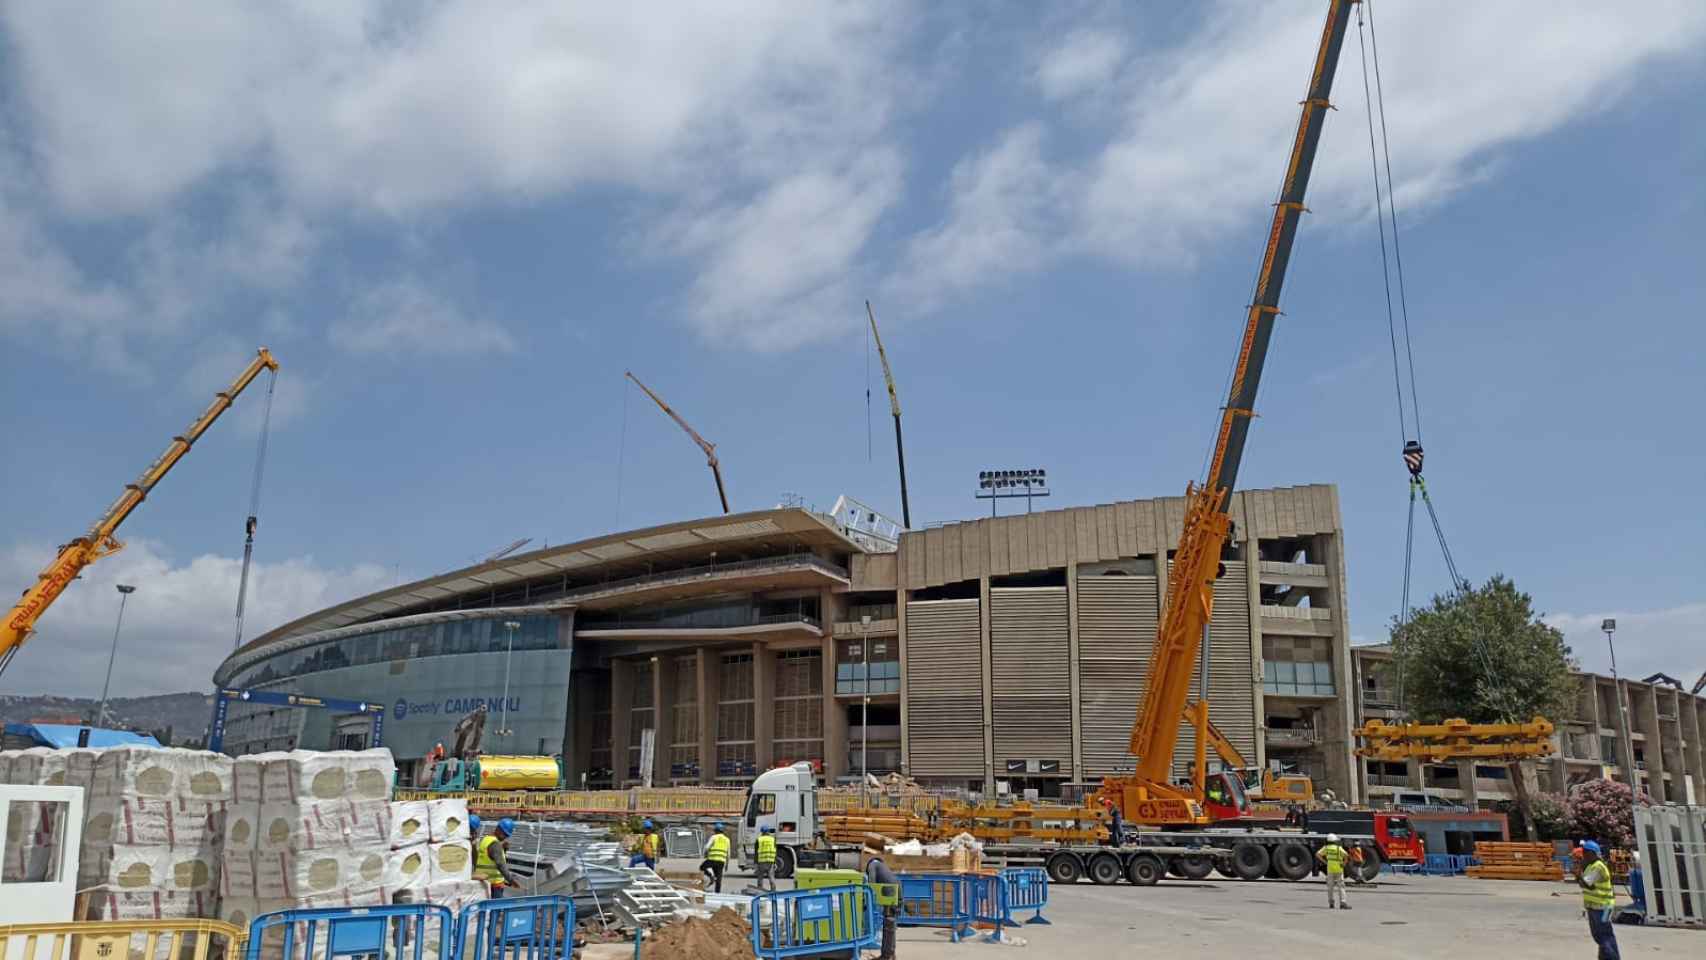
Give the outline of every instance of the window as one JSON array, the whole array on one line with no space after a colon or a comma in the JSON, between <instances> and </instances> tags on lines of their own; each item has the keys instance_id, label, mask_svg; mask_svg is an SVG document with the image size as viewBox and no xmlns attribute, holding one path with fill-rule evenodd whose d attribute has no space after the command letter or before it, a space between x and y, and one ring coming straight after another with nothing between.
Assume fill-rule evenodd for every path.
<instances>
[{"instance_id":1,"label":"window","mask_svg":"<svg viewBox=\"0 0 1706 960\"><path fill-rule=\"evenodd\" d=\"M1392 817L1387 819L1387 834L1394 839L1407 840L1413 836L1413 832L1407 817Z\"/></svg>"},{"instance_id":2,"label":"window","mask_svg":"<svg viewBox=\"0 0 1706 960\"><path fill-rule=\"evenodd\" d=\"M1285 696L1334 696L1335 692L1331 662L1300 662L1265 660L1263 665L1264 671L1264 693Z\"/></svg>"}]
</instances>

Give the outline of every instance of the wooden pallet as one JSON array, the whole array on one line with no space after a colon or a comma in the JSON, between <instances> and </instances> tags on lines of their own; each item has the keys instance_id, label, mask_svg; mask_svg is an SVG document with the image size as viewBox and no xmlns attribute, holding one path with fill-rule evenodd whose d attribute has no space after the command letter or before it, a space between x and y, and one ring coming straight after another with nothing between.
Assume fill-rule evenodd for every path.
<instances>
[{"instance_id":1,"label":"wooden pallet","mask_svg":"<svg viewBox=\"0 0 1706 960\"><path fill-rule=\"evenodd\" d=\"M1473 878L1519 880L1560 881L1564 879L1563 867L1555 858L1555 851L1550 843L1500 842L1478 842L1475 846L1475 856L1481 864L1466 868L1465 875Z\"/></svg>"}]
</instances>

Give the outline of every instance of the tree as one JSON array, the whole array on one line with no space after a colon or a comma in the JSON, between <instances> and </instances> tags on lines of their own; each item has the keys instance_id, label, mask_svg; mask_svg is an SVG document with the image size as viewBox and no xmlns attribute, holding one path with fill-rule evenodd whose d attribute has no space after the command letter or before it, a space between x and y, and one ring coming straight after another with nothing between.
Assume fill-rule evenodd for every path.
<instances>
[{"instance_id":1,"label":"tree","mask_svg":"<svg viewBox=\"0 0 1706 960\"><path fill-rule=\"evenodd\" d=\"M1495 575L1479 588L1467 584L1453 593L1435 596L1428 607L1414 612L1407 622L1394 618L1390 637L1406 706L1419 722L1432 723L1459 717L1476 723L1525 722L1535 717L1559 717L1572 706L1579 688L1569 650L1560 631L1542 622L1533 611L1531 598L1502 575ZM1510 764L1511 780L1530 840L1536 839L1536 815L1529 801L1528 772L1520 762Z\"/></svg>"},{"instance_id":2,"label":"tree","mask_svg":"<svg viewBox=\"0 0 1706 960\"><path fill-rule=\"evenodd\" d=\"M1607 779L1597 779L1578 785L1570 794L1568 805L1568 823L1573 839L1593 839L1626 849L1633 848L1634 830L1631 789L1627 784ZM1650 797L1643 793L1640 798L1643 804L1651 803Z\"/></svg>"}]
</instances>

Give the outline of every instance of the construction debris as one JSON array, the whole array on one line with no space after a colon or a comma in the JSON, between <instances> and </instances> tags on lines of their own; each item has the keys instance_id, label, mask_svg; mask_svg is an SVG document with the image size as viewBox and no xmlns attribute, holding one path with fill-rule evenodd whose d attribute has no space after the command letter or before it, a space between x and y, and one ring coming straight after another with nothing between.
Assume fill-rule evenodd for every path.
<instances>
[{"instance_id":1,"label":"construction debris","mask_svg":"<svg viewBox=\"0 0 1706 960\"><path fill-rule=\"evenodd\" d=\"M620 921L631 929L666 924L675 918L678 910L690 906L687 897L651 870L642 866L626 870L633 881L616 893L614 900L614 910Z\"/></svg>"},{"instance_id":2,"label":"construction debris","mask_svg":"<svg viewBox=\"0 0 1706 960\"><path fill-rule=\"evenodd\" d=\"M639 955L642 960L749 960L753 955L750 926L733 910L726 907L718 910L707 919L689 916L663 926L643 942Z\"/></svg>"}]
</instances>

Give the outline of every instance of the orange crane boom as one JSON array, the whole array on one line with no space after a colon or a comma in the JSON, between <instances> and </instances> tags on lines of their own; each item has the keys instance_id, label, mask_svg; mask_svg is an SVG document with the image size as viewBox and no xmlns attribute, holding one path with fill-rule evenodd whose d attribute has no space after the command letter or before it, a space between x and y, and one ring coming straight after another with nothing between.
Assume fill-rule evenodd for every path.
<instances>
[{"instance_id":1,"label":"orange crane boom","mask_svg":"<svg viewBox=\"0 0 1706 960\"><path fill-rule=\"evenodd\" d=\"M895 429L901 500L903 517L902 521L904 528L911 529L909 501L905 469L904 452L901 423L901 412L895 383L890 365L874 319L874 312L868 299L866 303L870 327L881 364L889 398L890 407Z\"/></svg>"},{"instance_id":2,"label":"orange crane boom","mask_svg":"<svg viewBox=\"0 0 1706 960\"><path fill-rule=\"evenodd\" d=\"M713 473L723 513L728 514L730 510L718 459L715 452L715 444L706 440L689 425L683 418L655 393L629 371L625 375L636 384L659 408L679 425L701 449L707 457L707 463Z\"/></svg>"},{"instance_id":3,"label":"orange crane boom","mask_svg":"<svg viewBox=\"0 0 1706 960\"><path fill-rule=\"evenodd\" d=\"M85 534L62 546L56 558L39 574L38 579L12 608L0 628L0 672L5 667L34 630L37 620L87 565L124 548L113 534L160 480L186 455L194 444L263 370L277 371L278 363L264 346L244 370L226 389L217 393L213 401L182 435L175 437L162 454L131 484Z\"/></svg>"},{"instance_id":4,"label":"orange crane boom","mask_svg":"<svg viewBox=\"0 0 1706 960\"><path fill-rule=\"evenodd\" d=\"M1311 75L1242 337L1230 391L1221 420L1205 485L1187 487L1184 522L1167 585L1166 602L1142 701L1129 740L1129 751L1138 759L1133 775L1107 779L1102 793L1118 804L1126 819L1141 823L1200 824L1207 820L1201 806L1207 742L1207 703L1194 704L1197 761L1193 789L1174 785L1169 778L1182 715L1189 698L1190 677L1212 614L1213 588L1232 523L1227 512L1243 451L1289 260L1323 123L1339 54L1355 0L1331 0Z\"/></svg>"}]
</instances>

